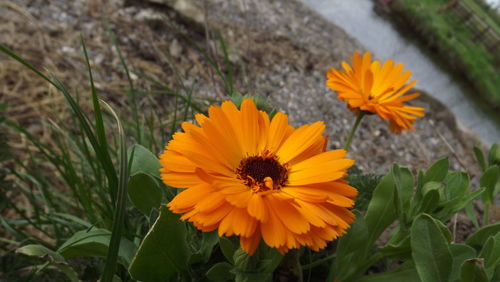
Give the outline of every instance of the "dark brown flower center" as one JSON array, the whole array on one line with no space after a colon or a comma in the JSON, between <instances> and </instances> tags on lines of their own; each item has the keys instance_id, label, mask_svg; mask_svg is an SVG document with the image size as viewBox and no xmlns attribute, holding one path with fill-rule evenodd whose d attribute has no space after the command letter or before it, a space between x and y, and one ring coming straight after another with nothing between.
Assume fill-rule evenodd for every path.
<instances>
[{"instance_id":1,"label":"dark brown flower center","mask_svg":"<svg viewBox=\"0 0 500 282\"><path fill-rule=\"evenodd\" d=\"M253 192L260 192L272 190L278 190L286 184L288 177L288 172L286 166L281 164L280 163L275 155L265 153L261 156L254 156L245 158L241 161L237 170L236 171L238 178L242 180L247 186L251 188Z\"/></svg>"}]
</instances>

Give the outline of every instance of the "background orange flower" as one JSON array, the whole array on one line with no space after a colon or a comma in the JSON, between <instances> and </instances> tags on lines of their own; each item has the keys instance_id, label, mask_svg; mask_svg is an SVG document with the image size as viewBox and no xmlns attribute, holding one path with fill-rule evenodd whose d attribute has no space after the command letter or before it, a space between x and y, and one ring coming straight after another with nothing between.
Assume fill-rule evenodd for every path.
<instances>
[{"instance_id":1,"label":"background orange flower","mask_svg":"<svg viewBox=\"0 0 500 282\"><path fill-rule=\"evenodd\" d=\"M352 67L345 62L342 62L343 70L330 69L327 74L327 79L326 86L338 93L338 99L347 102L349 109L356 111L365 111L377 114L382 119L389 121L389 127L391 131L400 134L403 129L410 129L414 130L413 124L417 117L424 117L424 109L420 107L414 107L406 105L403 102L411 100L419 96L418 92L408 95L404 94L415 85L416 81L414 80L406 84L411 75L410 71L403 72L404 64L395 64L393 60L388 60L382 65L377 61L371 61L371 54L368 52L362 56L356 51L352 58Z\"/></svg>"}]
</instances>

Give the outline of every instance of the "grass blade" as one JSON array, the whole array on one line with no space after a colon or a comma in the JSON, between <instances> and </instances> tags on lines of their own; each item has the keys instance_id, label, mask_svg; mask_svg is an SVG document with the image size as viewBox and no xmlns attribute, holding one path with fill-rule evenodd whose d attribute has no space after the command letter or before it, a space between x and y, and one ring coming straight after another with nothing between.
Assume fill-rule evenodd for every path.
<instances>
[{"instance_id":1,"label":"grass blade","mask_svg":"<svg viewBox=\"0 0 500 282\"><path fill-rule=\"evenodd\" d=\"M118 258L118 252L120 247L121 235L126 213L127 193L127 182L129 173L127 151L124 131L120 121L117 115L109 105L103 102L116 119L118 126L119 133L118 131L120 150L119 158L120 172L118 183L118 187L116 203L114 211L112 233L109 246L108 253L103 273L101 279L104 282L112 282Z\"/></svg>"}]
</instances>

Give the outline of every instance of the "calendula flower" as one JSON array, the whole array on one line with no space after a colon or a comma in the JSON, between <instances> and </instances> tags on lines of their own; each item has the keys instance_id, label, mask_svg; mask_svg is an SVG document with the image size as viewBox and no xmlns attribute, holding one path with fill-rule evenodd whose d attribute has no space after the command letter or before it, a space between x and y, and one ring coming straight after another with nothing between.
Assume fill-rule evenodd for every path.
<instances>
[{"instance_id":1,"label":"calendula flower","mask_svg":"<svg viewBox=\"0 0 500 282\"><path fill-rule=\"evenodd\" d=\"M342 179L347 175L347 169L353 165L353 160L345 159L346 151L342 150L325 151L326 139L322 134L325 128L324 122L320 122L295 128L289 125L287 115L278 112L271 121L266 113L258 110L252 100L244 99L240 110L230 101L223 102L221 106L210 106L207 116L201 114L195 115L198 126L188 122L182 124L183 131L175 134L160 157L162 181L171 187L185 188L168 205L171 211L183 214L181 219L190 221L199 229L206 232L217 229L220 236L239 235L241 248L249 254L254 253L261 239L269 246L283 253L303 245L315 250L325 247L326 243L342 235L353 221L354 216L349 209L353 206L357 190Z\"/></svg>"},{"instance_id":2,"label":"calendula flower","mask_svg":"<svg viewBox=\"0 0 500 282\"><path fill-rule=\"evenodd\" d=\"M343 70L330 69L327 74L327 78L326 86L331 89L337 91L339 100L347 102L349 108L356 112L363 111L377 114L381 119L389 121L389 127L391 132L401 134L402 129L410 129L414 130L413 124L417 117L424 117L424 108L405 105L403 102L411 100L419 96L419 94L415 93L407 95L404 94L415 85L416 80L406 84L411 75L410 71L403 72L404 64L395 64L393 60L388 60L382 65L377 61L371 61L371 54L368 52L361 57L360 53L355 52L352 59L352 67L345 62L342 63Z\"/></svg>"}]
</instances>

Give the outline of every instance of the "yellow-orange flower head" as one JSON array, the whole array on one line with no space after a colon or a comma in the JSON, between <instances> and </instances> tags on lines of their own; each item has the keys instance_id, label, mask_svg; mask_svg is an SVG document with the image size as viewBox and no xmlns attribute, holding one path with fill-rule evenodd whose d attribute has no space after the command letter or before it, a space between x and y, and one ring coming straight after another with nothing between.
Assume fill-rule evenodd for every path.
<instances>
[{"instance_id":1,"label":"yellow-orange flower head","mask_svg":"<svg viewBox=\"0 0 500 282\"><path fill-rule=\"evenodd\" d=\"M410 71L403 72L404 64L395 64L393 60L388 60L381 66L378 61L371 62L371 54L368 52L361 57L360 53L355 52L352 59L352 67L345 62L342 62L343 70L330 69L327 74L327 79L326 86L338 93L338 99L347 102L349 109L356 111L365 111L377 114L381 119L389 121L389 127L391 132L401 134L402 129L410 129L414 130L413 124L417 117L424 117L424 109L420 107L413 107L402 103L420 96L417 92L409 95L404 95L409 89L415 85L415 80L405 85L411 75Z\"/></svg>"},{"instance_id":2,"label":"yellow-orange flower head","mask_svg":"<svg viewBox=\"0 0 500 282\"><path fill-rule=\"evenodd\" d=\"M322 122L302 126L296 129L289 125L287 115L278 112L271 121L266 113L258 110L251 99L244 99L240 110L230 101L223 102L221 106L210 106L207 116L200 114L196 115L197 126L186 121L182 125L183 131L175 134L160 157L162 179L167 185L178 188L187 188L177 195L167 206L175 213L183 213L181 219L190 221L199 229L207 232L217 229L220 236L239 235L241 248L249 254L254 253L261 239L269 246L283 253L303 245L318 250L325 247L326 243L342 235L353 221L354 215L350 210L358 191L341 178L347 177L347 169L354 164L353 160L345 159L346 150L334 150L325 152L326 138L322 135L326 125Z\"/></svg>"}]
</instances>

